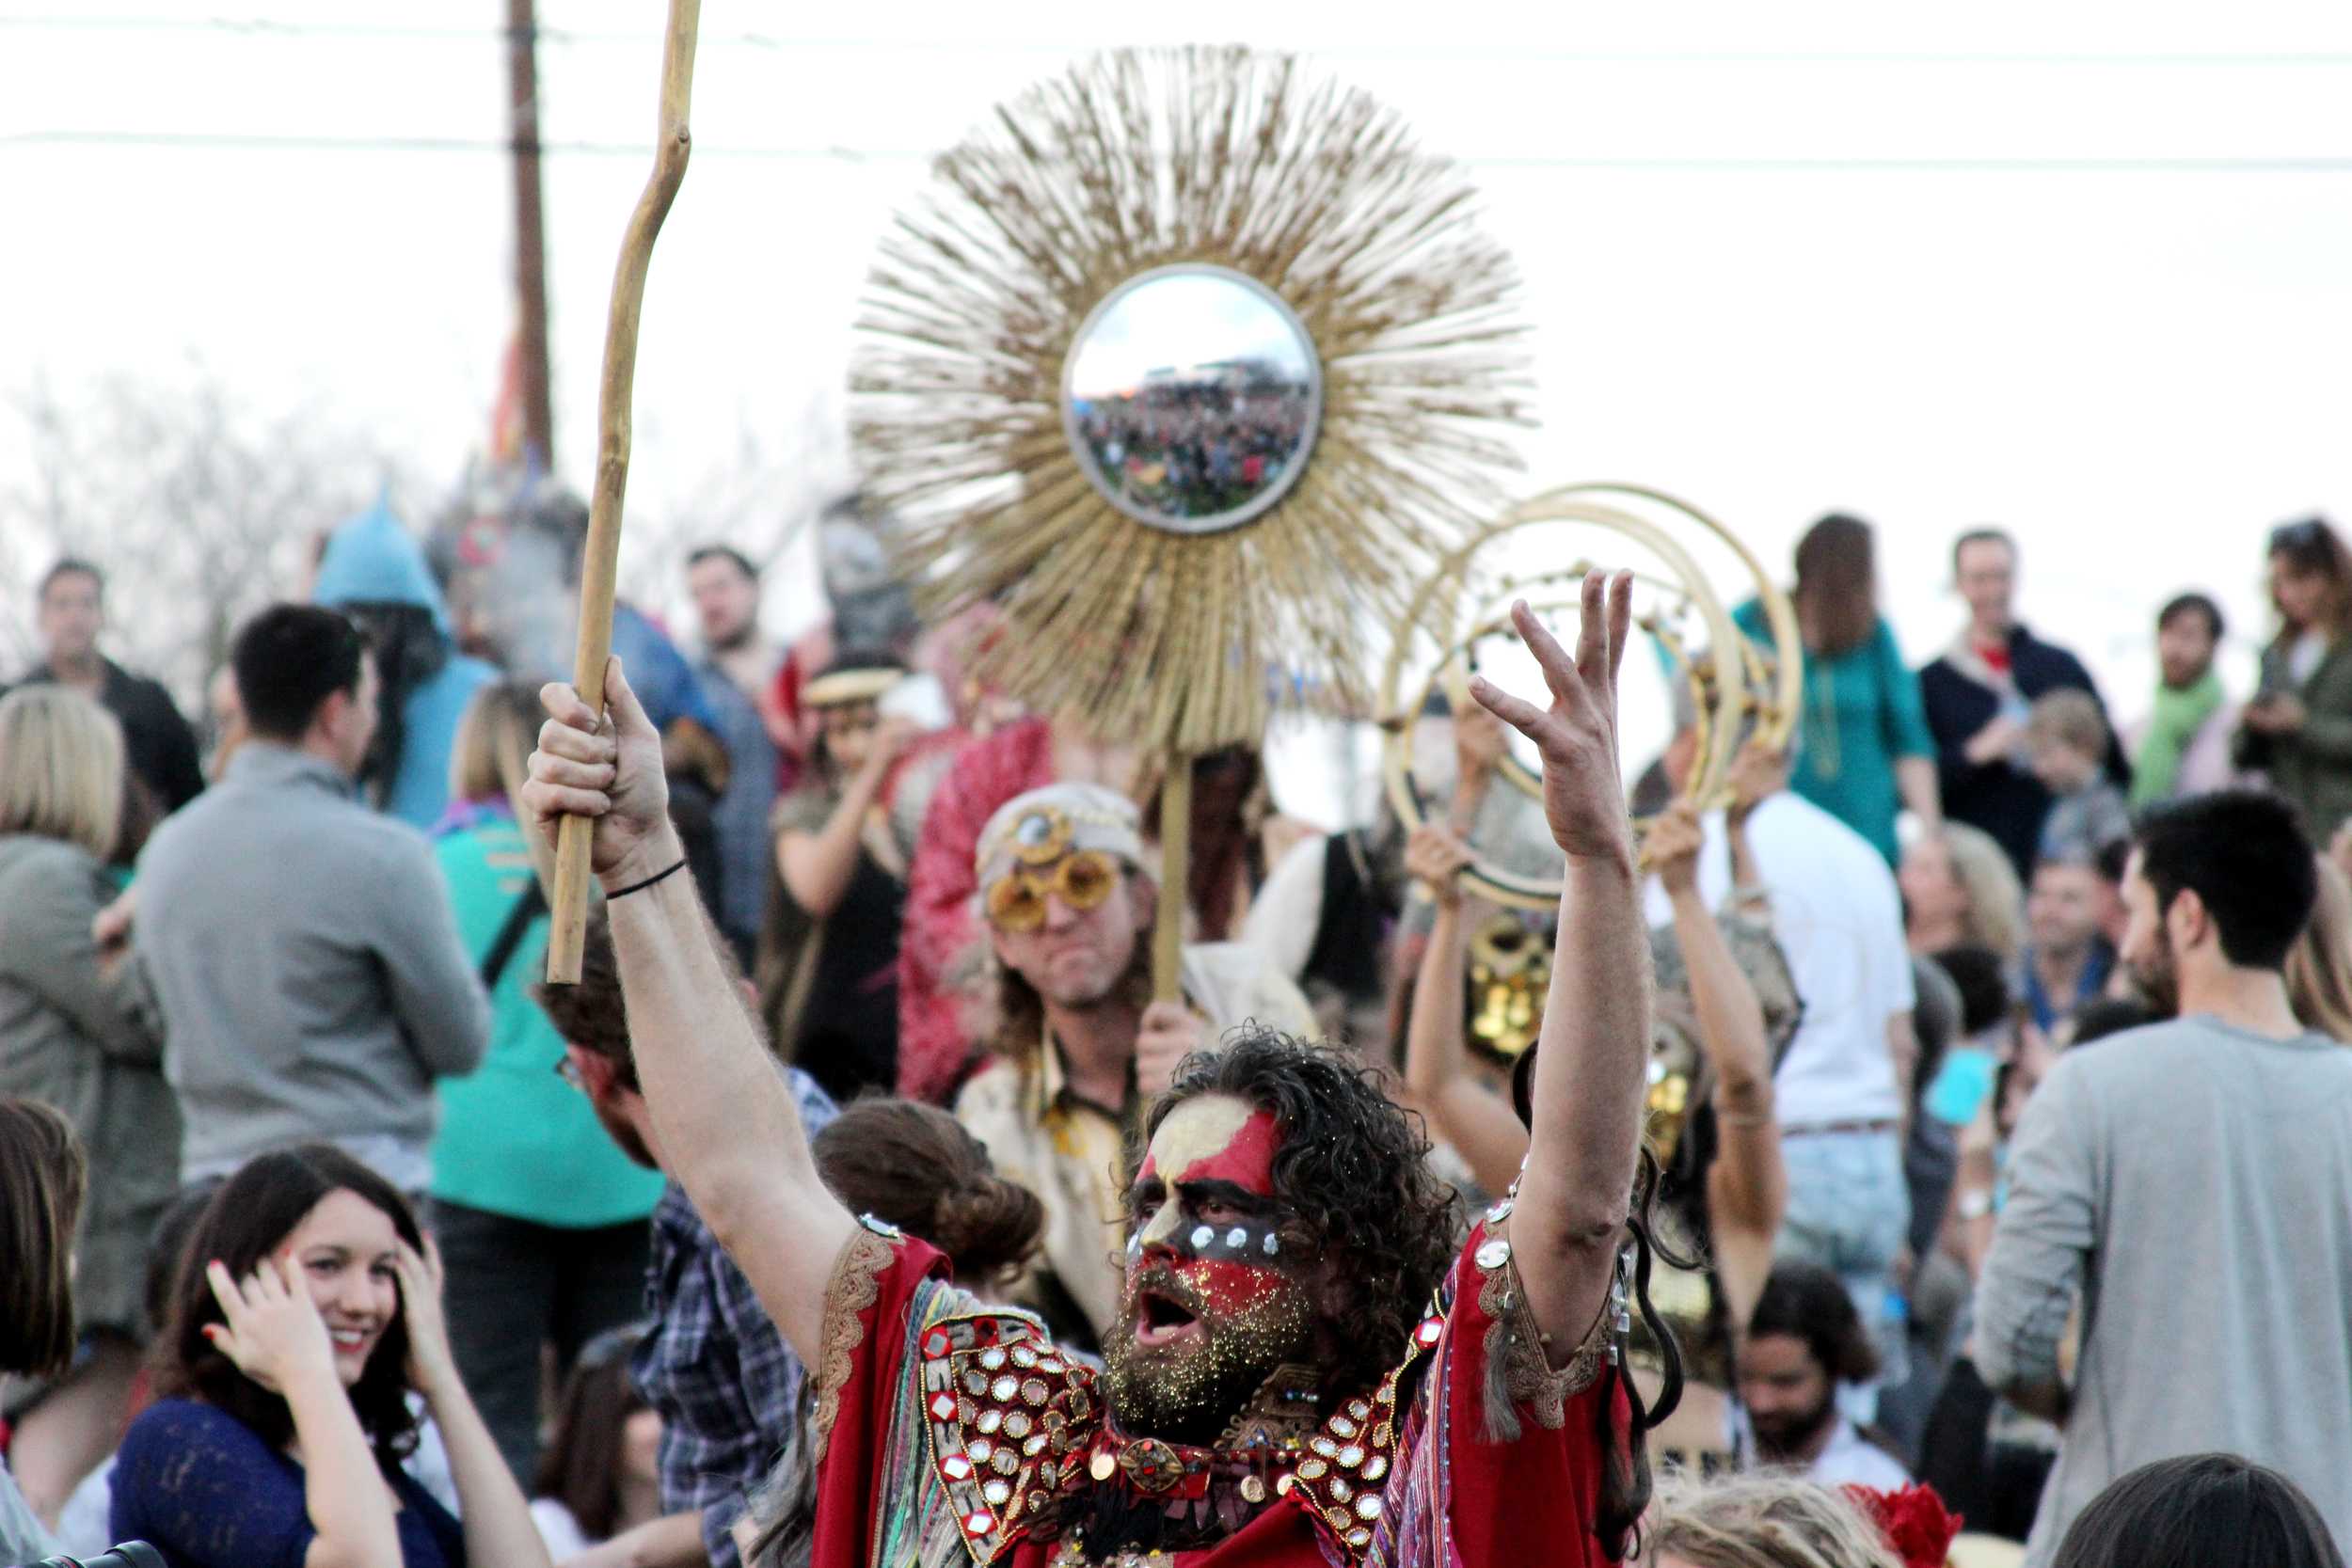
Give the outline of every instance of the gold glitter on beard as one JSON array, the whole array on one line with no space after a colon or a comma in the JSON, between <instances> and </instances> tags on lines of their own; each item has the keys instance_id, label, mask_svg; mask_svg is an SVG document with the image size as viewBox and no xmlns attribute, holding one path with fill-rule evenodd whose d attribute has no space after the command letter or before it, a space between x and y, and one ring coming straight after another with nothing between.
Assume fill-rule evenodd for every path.
<instances>
[{"instance_id":1,"label":"gold glitter on beard","mask_svg":"<svg viewBox=\"0 0 2352 1568\"><path fill-rule=\"evenodd\" d=\"M1156 1269L1129 1280L1118 1326L1104 1351L1109 1413L1120 1433L1129 1436L1150 1436L1190 1447L1208 1448L1276 1370L1289 1363L1311 1362L1315 1320L1305 1287L1295 1279L1248 1306L1219 1314L1172 1272ZM1143 1348L1135 1338L1146 1287L1192 1311L1200 1326L1200 1338L1181 1348Z\"/></svg>"}]
</instances>

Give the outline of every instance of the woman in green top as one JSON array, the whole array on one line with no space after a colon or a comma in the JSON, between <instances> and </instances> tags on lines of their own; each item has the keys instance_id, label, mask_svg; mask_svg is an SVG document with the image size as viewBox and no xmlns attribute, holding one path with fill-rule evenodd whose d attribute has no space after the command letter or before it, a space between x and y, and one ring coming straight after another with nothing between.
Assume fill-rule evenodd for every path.
<instances>
[{"instance_id":1,"label":"woman in green top","mask_svg":"<svg viewBox=\"0 0 2352 1568\"><path fill-rule=\"evenodd\" d=\"M1878 611L1872 532L1867 522L1833 514L1814 524L1797 543L1793 599L1804 650L1803 717L1793 743L1791 788L1862 834L1893 864L1900 854L1894 825L1899 809L1909 808L1931 832L1942 825L1934 744L1925 720L1916 677L1903 660L1890 626ZM1735 610L1734 619L1751 639L1769 643L1768 624L1759 601L1751 600Z\"/></svg>"},{"instance_id":2,"label":"woman in green top","mask_svg":"<svg viewBox=\"0 0 2352 1568\"><path fill-rule=\"evenodd\" d=\"M474 1074L438 1085L443 1121L432 1148L434 1227L444 1257L449 1323L459 1370L509 1465L522 1480L534 1474L541 1402L539 1346L553 1343L560 1381L584 1343L642 1315L649 1216L664 1188L661 1175L630 1163L599 1124L590 1101L561 1079L565 1045L532 995L543 966L548 922L534 847L518 828L508 801L521 780L542 711L534 689L512 682L485 687L471 701L454 740L451 806L436 832L436 848L464 939L491 995L494 1029L485 1063Z\"/></svg>"}]
</instances>

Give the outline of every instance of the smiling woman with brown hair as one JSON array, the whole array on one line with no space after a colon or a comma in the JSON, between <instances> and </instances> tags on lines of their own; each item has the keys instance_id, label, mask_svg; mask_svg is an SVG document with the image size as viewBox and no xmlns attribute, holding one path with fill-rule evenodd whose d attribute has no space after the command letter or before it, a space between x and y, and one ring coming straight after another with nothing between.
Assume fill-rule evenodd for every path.
<instances>
[{"instance_id":1,"label":"smiling woman with brown hair","mask_svg":"<svg viewBox=\"0 0 2352 1568\"><path fill-rule=\"evenodd\" d=\"M331 1146L314 1145L255 1158L220 1187L191 1240L155 1368L158 1401L133 1422L120 1449L112 1489L112 1534L151 1542L176 1568L548 1568L548 1558L518 1487L456 1373L440 1305L440 1267L402 1195L373 1171ZM400 1467L415 1444L417 1419L406 1400L420 1392L443 1438L465 1519L462 1527Z\"/></svg>"}]
</instances>

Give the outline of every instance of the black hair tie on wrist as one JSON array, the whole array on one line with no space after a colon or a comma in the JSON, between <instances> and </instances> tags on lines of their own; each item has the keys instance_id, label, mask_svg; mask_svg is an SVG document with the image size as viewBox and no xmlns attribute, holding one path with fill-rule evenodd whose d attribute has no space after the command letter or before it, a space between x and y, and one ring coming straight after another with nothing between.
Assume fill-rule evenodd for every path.
<instances>
[{"instance_id":1,"label":"black hair tie on wrist","mask_svg":"<svg viewBox=\"0 0 2352 1568\"><path fill-rule=\"evenodd\" d=\"M687 867L688 860L683 857L679 861L653 876L616 891L609 892L606 895L607 903L651 887Z\"/></svg>"}]
</instances>

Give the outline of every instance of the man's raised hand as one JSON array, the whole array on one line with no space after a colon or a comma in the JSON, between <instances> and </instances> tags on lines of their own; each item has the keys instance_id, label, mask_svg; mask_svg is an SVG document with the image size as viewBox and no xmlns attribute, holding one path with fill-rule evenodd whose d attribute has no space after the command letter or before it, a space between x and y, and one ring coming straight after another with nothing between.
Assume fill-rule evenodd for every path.
<instances>
[{"instance_id":1,"label":"man's raised hand","mask_svg":"<svg viewBox=\"0 0 2352 1568\"><path fill-rule=\"evenodd\" d=\"M1442 908L1456 908L1461 901L1460 873L1475 860L1471 850L1460 837L1436 824L1422 823L1408 837L1405 857L1406 872L1426 890L1433 902Z\"/></svg>"},{"instance_id":2,"label":"man's raised hand","mask_svg":"<svg viewBox=\"0 0 2352 1568\"><path fill-rule=\"evenodd\" d=\"M569 814L594 819L591 867L609 883L642 879L666 868L680 853L668 821L661 739L631 689L617 657L608 661L605 690L606 713L600 720L569 684L549 683L540 696L550 716L540 731L519 805L552 841L561 817Z\"/></svg>"},{"instance_id":3,"label":"man's raised hand","mask_svg":"<svg viewBox=\"0 0 2352 1568\"><path fill-rule=\"evenodd\" d=\"M1650 865L1670 895L1677 895L1696 889L1698 862L1705 839L1696 806L1688 800L1677 800L1652 821L1645 846Z\"/></svg>"},{"instance_id":4,"label":"man's raised hand","mask_svg":"<svg viewBox=\"0 0 2352 1568\"><path fill-rule=\"evenodd\" d=\"M1513 606L1513 624L1542 670L1552 701L1546 709L1506 693L1481 675L1471 680L1471 695L1486 709L1534 741L1542 758L1545 814L1555 842L1572 861L1607 861L1632 868L1632 846L1618 765L1615 702L1616 677L1630 626L1631 574L1620 572L1613 578L1597 569L1584 578L1578 647L1573 658L1521 600Z\"/></svg>"}]
</instances>

